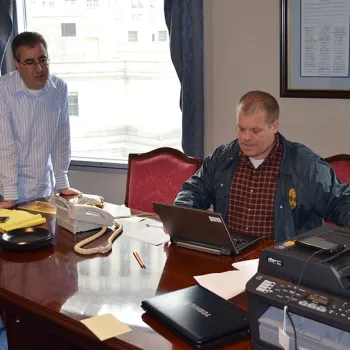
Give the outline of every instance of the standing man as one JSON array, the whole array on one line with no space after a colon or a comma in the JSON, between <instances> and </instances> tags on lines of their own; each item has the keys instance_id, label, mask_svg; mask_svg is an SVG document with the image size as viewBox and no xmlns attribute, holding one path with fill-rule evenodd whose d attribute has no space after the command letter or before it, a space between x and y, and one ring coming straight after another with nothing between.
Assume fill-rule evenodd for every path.
<instances>
[{"instance_id":1,"label":"standing man","mask_svg":"<svg viewBox=\"0 0 350 350\"><path fill-rule=\"evenodd\" d=\"M23 32L15 37L12 43L12 49L16 70L0 78L0 208L9 208L18 203L49 196L54 189L64 195L75 195L81 192L69 187L69 183L67 174L71 156L67 85L63 80L49 73L49 60L46 41L40 34L33 32Z\"/></svg>"},{"instance_id":2,"label":"standing man","mask_svg":"<svg viewBox=\"0 0 350 350\"><path fill-rule=\"evenodd\" d=\"M280 241L322 225L324 218L341 226L350 228L350 185L340 183L330 165L323 160L304 145L288 141L279 132L279 107L275 98L266 92L258 91L251 91L242 96L236 108L237 132L238 138L230 143L219 147L203 161L201 169L185 183L175 200L175 204L207 210L212 204L215 211L221 213L227 224L230 231L250 234Z\"/></svg>"}]
</instances>

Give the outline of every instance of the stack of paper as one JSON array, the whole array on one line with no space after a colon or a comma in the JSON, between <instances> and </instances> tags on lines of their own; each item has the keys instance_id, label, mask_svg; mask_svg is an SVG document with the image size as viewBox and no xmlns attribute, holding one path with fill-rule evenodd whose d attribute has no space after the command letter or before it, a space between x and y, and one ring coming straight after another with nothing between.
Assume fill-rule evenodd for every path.
<instances>
[{"instance_id":1,"label":"stack of paper","mask_svg":"<svg viewBox=\"0 0 350 350\"><path fill-rule=\"evenodd\" d=\"M198 276L194 276L197 282L202 286L225 299L229 299L245 291L245 287L247 282L254 276L257 271L259 259L254 259L231 264L239 270L229 271L221 273L216 273Z\"/></svg>"}]
</instances>

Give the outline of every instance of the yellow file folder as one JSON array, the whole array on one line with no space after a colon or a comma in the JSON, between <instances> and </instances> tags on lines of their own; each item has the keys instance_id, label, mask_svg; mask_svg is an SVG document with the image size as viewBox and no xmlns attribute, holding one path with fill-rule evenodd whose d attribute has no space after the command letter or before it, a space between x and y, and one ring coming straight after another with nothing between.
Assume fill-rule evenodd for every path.
<instances>
[{"instance_id":1,"label":"yellow file folder","mask_svg":"<svg viewBox=\"0 0 350 350\"><path fill-rule=\"evenodd\" d=\"M18 210L0 209L0 217L10 217L6 222L0 224L0 231L4 231L3 232L21 228L25 228L34 226L46 223L46 219L39 214L34 215L24 211Z\"/></svg>"}]
</instances>

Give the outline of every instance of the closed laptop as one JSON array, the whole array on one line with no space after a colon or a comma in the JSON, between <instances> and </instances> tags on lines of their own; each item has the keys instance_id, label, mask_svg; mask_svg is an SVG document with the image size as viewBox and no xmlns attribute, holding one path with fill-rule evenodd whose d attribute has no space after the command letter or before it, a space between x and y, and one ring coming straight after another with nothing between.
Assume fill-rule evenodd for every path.
<instances>
[{"instance_id":1,"label":"closed laptop","mask_svg":"<svg viewBox=\"0 0 350 350\"><path fill-rule=\"evenodd\" d=\"M241 337L248 335L249 333L247 317L247 312L199 285L159 295L146 300L142 301L141 305L143 309L159 322L173 331L182 338L198 348L217 347Z\"/></svg>"}]
</instances>

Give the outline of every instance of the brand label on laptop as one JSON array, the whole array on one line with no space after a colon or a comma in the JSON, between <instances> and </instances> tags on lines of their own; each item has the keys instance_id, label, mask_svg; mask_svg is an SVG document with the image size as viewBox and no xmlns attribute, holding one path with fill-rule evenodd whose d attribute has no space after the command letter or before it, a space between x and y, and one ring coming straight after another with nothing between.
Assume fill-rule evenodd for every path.
<instances>
[{"instance_id":1,"label":"brand label on laptop","mask_svg":"<svg viewBox=\"0 0 350 350\"><path fill-rule=\"evenodd\" d=\"M222 222L220 218L216 217L209 216L209 220L212 222L216 222L221 223Z\"/></svg>"}]
</instances>

